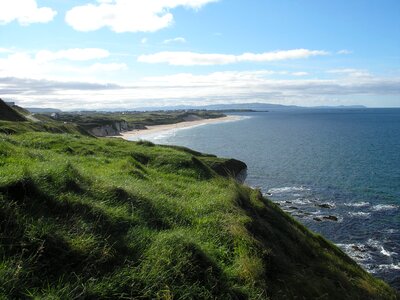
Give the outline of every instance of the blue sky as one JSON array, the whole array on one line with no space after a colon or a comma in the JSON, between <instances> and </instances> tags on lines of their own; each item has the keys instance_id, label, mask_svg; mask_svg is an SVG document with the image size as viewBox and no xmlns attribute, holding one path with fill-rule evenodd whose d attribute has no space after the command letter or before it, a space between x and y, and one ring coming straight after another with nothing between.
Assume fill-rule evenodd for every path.
<instances>
[{"instance_id":1,"label":"blue sky","mask_svg":"<svg viewBox=\"0 0 400 300\"><path fill-rule=\"evenodd\" d=\"M194 105L222 103L259 102L304 105L343 105L362 104L373 107L400 107L400 1L384 0L339 0L331 1L309 0L251 1L227 0L149 0L145 1L127 0L16 0L10 1L0 0L0 97L15 101L24 106L58 107L62 109L91 108L98 109L189 104Z\"/></svg>"}]
</instances>

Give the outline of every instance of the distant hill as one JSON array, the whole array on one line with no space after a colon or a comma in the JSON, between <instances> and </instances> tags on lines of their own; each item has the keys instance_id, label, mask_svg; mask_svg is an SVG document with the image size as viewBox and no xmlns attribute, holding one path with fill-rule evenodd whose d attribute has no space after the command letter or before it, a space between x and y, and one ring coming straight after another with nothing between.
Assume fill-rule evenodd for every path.
<instances>
[{"instance_id":1,"label":"distant hill","mask_svg":"<svg viewBox=\"0 0 400 300\"><path fill-rule=\"evenodd\" d=\"M360 109L367 108L366 106L360 105L350 105L348 106L344 105L341 105L337 106L317 106L312 108L327 109L331 108L336 109Z\"/></svg>"},{"instance_id":2,"label":"distant hill","mask_svg":"<svg viewBox=\"0 0 400 300\"><path fill-rule=\"evenodd\" d=\"M228 111L235 110L260 111L298 109L344 109L367 108L361 105L343 106L324 106L306 107L291 105L286 105L266 103L238 103L236 104L220 104L199 106L183 105L176 106L152 107L141 107L133 109L108 109L108 111L121 111L125 110L130 111L148 111L171 110L188 110L192 109L199 110L215 110Z\"/></svg>"},{"instance_id":3,"label":"distant hill","mask_svg":"<svg viewBox=\"0 0 400 300\"><path fill-rule=\"evenodd\" d=\"M51 108L37 108L31 107L33 108L24 108L27 110L32 113L58 113L63 112L59 109Z\"/></svg>"},{"instance_id":4,"label":"distant hill","mask_svg":"<svg viewBox=\"0 0 400 300\"><path fill-rule=\"evenodd\" d=\"M0 120L7 121L25 121L25 118L21 115L15 110L11 107L7 105L4 101L0 99Z\"/></svg>"},{"instance_id":5,"label":"distant hill","mask_svg":"<svg viewBox=\"0 0 400 300\"><path fill-rule=\"evenodd\" d=\"M239 103L237 104L220 104L210 105L198 107L193 108L200 108L210 110L252 110L257 111L276 110L299 109L333 109L340 108L344 109L349 108L367 108L361 105L345 106L324 106L306 107L291 105L272 104L268 103Z\"/></svg>"},{"instance_id":6,"label":"distant hill","mask_svg":"<svg viewBox=\"0 0 400 300\"><path fill-rule=\"evenodd\" d=\"M31 115L31 112L26 109L16 105L13 105L12 108L21 115L25 117Z\"/></svg>"}]
</instances>

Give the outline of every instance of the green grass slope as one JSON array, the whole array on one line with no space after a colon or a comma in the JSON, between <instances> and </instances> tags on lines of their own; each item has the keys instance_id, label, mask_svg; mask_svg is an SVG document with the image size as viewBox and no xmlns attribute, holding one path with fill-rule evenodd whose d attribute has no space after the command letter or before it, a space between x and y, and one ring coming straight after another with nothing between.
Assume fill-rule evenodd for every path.
<instances>
[{"instance_id":1,"label":"green grass slope","mask_svg":"<svg viewBox=\"0 0 400 300\"><path fill-rule=\"evenodd\" d=\"M0 120L7 121L11 121L15 122L19 121L23 121L26 119L16 111L9 106L3 101L0 98Z\"/></svg>"},{"instance_id":2,"label":"green grass slope","mask_svg":"<svg viewBox=\"0 0 400 300\"><path fill-rule=\"evenodd\" d=\"M396 299L396 293L384 283L368 274L334 245L309 231L262 196L260 192L239 184L232 178L219 175L236 174L244 165L237 161L217 158L179 147L156 146L148 142L133 143L117 139L99 139L76 134L58 134L42 132L21 132L11 135L0 134L0 298L79 299Z\"/></svg>"}]
</instances>

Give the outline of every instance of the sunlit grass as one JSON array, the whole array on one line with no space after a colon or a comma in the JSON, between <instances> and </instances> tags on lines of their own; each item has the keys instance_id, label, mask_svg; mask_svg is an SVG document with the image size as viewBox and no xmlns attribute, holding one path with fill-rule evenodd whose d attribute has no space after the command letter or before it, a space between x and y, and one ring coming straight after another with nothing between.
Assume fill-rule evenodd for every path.
<instances>
[{"instance_id":1,"label":"sunlit grass","mask_svg":"<svg viewBox=\"0 0 400 300\"><path fill-rule=\"evenodd\" d=\"M60 134L28 132L12 136L0 135L0 298L46 298L51 299L96 298L231 299L249 298L254 299L292 299L298 296L305 299L326 295L331 299L395 299L395 294L386 284L371 277L336 247L310 232L254 190L239 184L232 178L222 177L216 173L234 173L238 171L236 162L205 155L187 149L159 146L143 142L135 143L114 139L97 139L76 134Z\"/></svg>"}]
</instances>

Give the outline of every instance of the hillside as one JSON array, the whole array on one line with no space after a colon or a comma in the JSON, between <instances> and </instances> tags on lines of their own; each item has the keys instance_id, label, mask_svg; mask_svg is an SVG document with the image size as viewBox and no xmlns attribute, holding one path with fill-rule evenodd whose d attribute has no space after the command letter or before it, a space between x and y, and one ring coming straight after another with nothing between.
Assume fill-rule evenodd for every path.
<instances>
[{"instance_id":1,"label":"hillside","mask_svg":"<svg viewBox=\"0 0 400 300\"><path fill-rule=\"evenodd\" d=\"M151 112L86 112L64 113L58 114L57 120L63 122L74 123L85 129L88 132L93 135L101 137L119 135L121 132L138 129L145 129L149 126L171 124L197 119L209 119L222 117L226 115L219 112L197 110L192 112L180 111L171 111L167 112L163 111Z\"/></svg>"},{"instance_id":2,"label":"hillside","mask_svg":"<svg viewBox=\"0 0 400 300\"><path fill-rule=\"evenodd\" d=\"M16 111L9 106L3 101L0 98L0 120L7 121L12 121L16 122L19 121L23 121L26 119Z\"/></svg>"},{"instance_id":3,"label":"hillside","mask_svg":"<svg viewBox=\"0 0 400 300\"><path fill-rule=\"evenodd\" d=\"M118 139L89 137L76 133L33 132L26 126L23 130L14 129L14 134L0 134L0 299L25 298L70 299L325 299L396 299L396 293L383 282L369 275L339 249L320 236L309 231L255 190L240 184L232 178L245 167L244 163L203 154L181 147L157 146L148 142L130 142Z\"/></svg>"}]
</instances>

